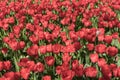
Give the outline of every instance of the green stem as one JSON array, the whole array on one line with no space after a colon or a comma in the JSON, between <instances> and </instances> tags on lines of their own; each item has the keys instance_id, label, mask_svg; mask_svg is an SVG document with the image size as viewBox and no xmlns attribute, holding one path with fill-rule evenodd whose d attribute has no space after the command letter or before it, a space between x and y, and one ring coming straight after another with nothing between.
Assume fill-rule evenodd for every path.
<instances>
[{"instance_id":1,"label":"green stem","mask_svg":"<svg viewBox=\"0 0 120 80\"><path fill-rule=\"evenodd\" d=\"M13 60L14 58L15 69L18 73L19 71L19 66L17 65L17 61L14 55Z\"/></svg>"}]
</instances>

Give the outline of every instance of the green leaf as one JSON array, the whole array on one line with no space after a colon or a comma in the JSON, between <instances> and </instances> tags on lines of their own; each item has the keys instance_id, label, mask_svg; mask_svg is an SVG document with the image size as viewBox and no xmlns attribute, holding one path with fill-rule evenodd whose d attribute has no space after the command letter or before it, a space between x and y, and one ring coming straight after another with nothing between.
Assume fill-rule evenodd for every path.
<instances>
[{"instance_id":1,"label":"green leaf","mask_svg":"<svg viewBox=\"0 0 120 80\"><path fill-rule=\"evenodd\" d=\"M120 66L120 59L118 59L117 64L117 66Z\"/></svg>"},{"instance_id":2,"label":"green leaf","mask_svg":"<svg viewBox=\"0 0 120 80\"><path fill-rule=\"evenodd\" d=\"M94 16L94 17L91 18L92 26L96 28L98 27L98 18Z\"/></svg>"},{"instance_id":3,"label":"green leaf","mask_svg":"<svg viewBox=\"0 0 120 80\"><path fill-rule=\"evenodd\" d=\"M15 57L13 57L15 66L16 71L19 71L19 66L17 65L17 61Z\"/></svg>"},{"instance_id":4,"label":"green leaf","mask_svg":"<svg viewBox=\"0 0 120 80\"><path fill-rule=\"evenodd\" d=\"M119 50L120 48L120 41L119 43L118 39L113 39L111 45L117 47Z\"/></svg>"},{"instance_id":5,"label":"green leaf","mask_svg":"<svg viewBox=\"0 0 120 80\"><path fill-rule=\"evenodd\" d=\"M21 33L22 38L26 41L28 39L26 35L26 29L23 29L22 33L21 31L22 35Z\"/></svg>"}]
</instances>

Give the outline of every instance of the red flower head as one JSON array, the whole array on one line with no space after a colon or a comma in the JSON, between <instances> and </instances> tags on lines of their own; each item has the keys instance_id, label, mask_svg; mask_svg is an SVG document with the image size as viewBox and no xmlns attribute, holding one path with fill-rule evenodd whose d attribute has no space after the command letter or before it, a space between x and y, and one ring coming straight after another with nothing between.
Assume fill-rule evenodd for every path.
<instances>
[{"instance_id":1,"label":"red flower head","mask_svg":"<svg viewBox=\"0 0 120 80\"><path fill-rule=\"evenodd\" d=\"M44 77L43 75L42 80L52 80L51 77L52 76L47 75L45 76Z\"/></svg>"},{"instance_id":2,"label":"red flower head","mask_svg":"<svg viewBox=\"0 0 120 80\"><path fill-rule=\"evenodd\" d=\"M8 19L8 23L10 23L10 24L14 23L15 19L14 21L14 17L9 17Z\"/></svg>"},{"instance_id":3,"label":"red flower head","mask_svg":"<svg viewBox=\"0 0 120 80\"><path fill-rule=\"evenodd\" d=\"M105 65L107 63L105 59L103 58L99 58L97 64L98 62L98 66L101 67Z\"/></svg>"},{"instance_id":4,"label":"red flower head","mask_svg":"<svg viewBox=\"0 0 120 80\"><path fill-rule=\"evenodd\" d=\"M107 65L102 66L101 69L102 73L104 77L110 79L112 77L112 73L110 68L109 65L105 64Z\"/></svg>"},{"instance_id":5,"label":"red flower head","mask_svg":"<svg viewBox=\"0 0 120 80\"><path fill-rule=\"evenodd\" d=\"M90 54L90 59L93 63L97 62L99 57L97 53L93 53L95 54Z\"/></svg>"},{"instance_id":6,"label":"red flower head","mask_svg":"<svg viewBox=\"0 0 120 80\"><path fill-rule=\"evenodd\" d=\"M58 26L56 26L52 33L52 39L57 38L60 32L61 28Z\"/></svg>"},{"instance_id":7,"label":"red flower head","mask_svg":"<svg viewBox=\"0 0 120 80\"><path fill-rule=\"evenodd\" d=\"M54 30L55 26L54 24L50 23L48 26L50 30Z\"/></svg>"},{"instance_id":8,"label":"red flower head","mask_svg":"<svg viewBox=\"0 0 120 80\"><path fill-rule=\"evenodd\" d=\"M41 54L45 54L47 51L47 47L44 45L43 45L39 47L39 50Z\"/></svg>"},{"instance_id":9,"label":"red flower head","mask_svg":"<svg viewBox=\"0 0 120 80\"><path fill-rule=\"evenodd\" d=\"M56 44L52 45L52 47L53 53L58 54L59 53L61 49L61 45L59 44Z\"/></svg>"},{"instance_id":10,"label":"red flower head","mask_svg":"<svg viewBox=\"0 0 120 80\"><path fill-rule=\"evenodd\" d=\"M104 39L105 29L104 28L99 28L96 32L97 37L98 35L98 41L103 41Z\"/></svg>"},{"instance_id":11,"label":"red flower head","mask_svg":"<svg viewBox=\"0 0 120 80\"><path fill-rule=\"evenodd\" d=\"M75 71L75 75L79 76L79 77L83 76L84 72L83 65L81 63L77 68L72 71Z\"/></svg>"},{"instance_id":12,"label":"red flower head","mask_svg":"<svg viewBox=\"0 0 120 80\"><path fill-rule=\"evenodd\" d=\"M8 70L10 70L11 66L12 66L10 61L4 61L3 64L3 69Z\"/></svg>"},{"instance_id":13,"label":"red flower head","mask_svg":"<svg viewBox=\"0 0 120 80\"><path fill-rule=\"evenodd\" d=\"M3 63L4 62L0 61L0 71L4 70L3 69Z\"/></svg>"},{"instance_id":14,"label":"red flower head","mask_svg":"<svg viewBox=\"0 0 120 80\"><path fill-rule=\"evenodd\" d=\"M112 69L117 68L117 65L113 63L112 63L108 66Z\"/></svg>"},{"instance_id":15,"label":"red flower head","mask_svg":"<svg viewBox=\"0 0 120 80\"><path fill-rule=\"evenodd\" d=\"M9 47L10 45L11 49L15 51L19 49L18 42L14 40L9 42Z\"/></svg>"},{"instance_id":16,"label":"red flower head","mask_svg":"<svg viewBox=\"0 0 120 80\"><path fill-rule=\"evenodd\" d=\"M50 45L46 45L47 51L48 52L52 52L52 44L48 44Z\"/></svg>"},{"instance_id":17,"label":"red flower head","mask_svg":"<svg viewBox=\"0 0 120 80\"><path fill-rule=\"evenodd\" d=\"M14 39L15 38L15 34L12 32L8 34L10 35L9 36L10 40Z\"/></svg>"},{"instance_id":18,"label":"red flower head","mask_svg":"<svg viewBox=\"0 0 120 80\"><path fill-rule=\"evenodd\" d=\"M120 67L116 68L115 68L111 71L113 71L113 75L116 77L120 77Z\"/></svg>"},{"instance_id":19,"label":"red flower head","mask_svg":"<svg viewBox=\"0 0 120 80\"><path fill-rule=\"evenodd\" d=\"M27 66L26 63L30 60L27 58L21 58L19 63L17 64L21 67L26 67Z\"/></svg>"},{"instance_id":20,"label":"red flower head","mask_svg":"<svg viewBox=\"0 0 120 80\"><path fill-rule=\"evenodd\" d=\"M34 31L34 27L31 23L27 23L29 24L26 24L26 29L31 30L29 31Z\"/></svg>"},{"instance_id":21,"label":"red flower head","mask_svg":"<svg viewBox=\"0 0 120 80\"><path fill-rule=\"evenodd\" d=\"M72 39L74 41L78 41L78 36L77 36L75 31L70 31L69 33L70 39Z\"/></svg>"},{"instance_id":22,"label":"red flower head","mask_svg":"<svg viewBox=\"0 0 120 80\"><path fill-rule=\"evenodd\" d=\"M73 70L77 68L79 65L79 61L77 60L73 60L72 63L72 68Z\"/></svg>"},{"instance_id":23,"label":"red flower head","mask_svg":"<svg viewBox=\"0 0 120 80\"><path fill-rule=\"evenodd\" d=\"M8 52L8 49L6 48L2 48L1 51L4 55L5 54Z\"/></svg>"},{"instance_id":24,"label":"red flower head","mask_svg":"<svg viewBox=\"0 0 120 80\"><path fill-rule=\"evenodd\" d=\"M63 72L67 70L69 70L70 66L69 67L69 63L65 62L63 62L61 66L61 68Z\"/></svg>"},{"instance_id":25,"label":"red flower head","mask_svg":"<svg viewBox=\"0 0 120 80\"><path fill-rule=\"evenodd\" d=\"M38 42L38 37L34 35L31 35L29 38L29 39L32 43L37 44Z\"/></svg>"},{"instance_id":26,"label":"red flower head","mask_svg":"<svg viewBox=\"0 0 120 80\"><path fill-rule=\"evenodd\" d=\"M114 56L118 53L118 49L115 47L109 47L106 49L106 53L110 56Z\"/></svg>"},{"instance_id":27,"label":"red flower head","mask_svg":"<svg viewBox=\"0 0 120 80\"><path fill-rule=\"evenodd\" d=\"M45 39L49 42L53 41L52 40L52 34L51 34L48 32L44 32Z\"/></svg>"},{"instance_id":28,"label":"red flower head","mask_svg":"<svg viewBox=\"0 0 120 80\"><path fill-rule=\"evenodd\" d=\"M38 33L36 33L37 37L38 35L39 40L41 40L45 38L47 39L47 41L49 39L49 35L47 35L47 38L46 37L46 36L42 30L41 32L38 28ZM35 31L33 32L35 33Z\"/></svg>"},{"instance_id":29,"label":"red flower head","mask_svg":"<svg viewBox=\"0 0 120 80\"><path fill-rule=\"evenodd\" d=\"M43 72L44 70L44 65L40 62L39 62L35 65L34 70L36 72Z\"/></svg>"},{"instance_id":30,"label":"red flower head","mask_svg":"<svg viewBox=\"0 0 120 80\"><path fill-rule=\"evenodd\" d=\"M20 41L19 44L20 49L23 49L25 46L25 42L24 41Z\"/></svg>"},{"instance_id":31,"label":"red flower head","mask_svg":"<svg viewBox=\"0 0 120 80\"><path fill-rule=\"evenodd\" d=\"M104 39L105 42L109 44L112 42L112 36L108 35L106 35Z\"/></svg>"},{"instance_id":32,"label":"red flower head","mask_svg":"<svg viewBox=\"0 0 120 80\"><path fill-rule=\"evenodd\" d=\"M61 31L60 36L62 39L62 41L66 41L67 39L66 32L62 32Z\"/></svg>"},{"instance_id":33,"label":"red flower head","mask_svg":"<svg viewBox=\"0 0 120 80\"><path fill-rule=\"evenodd\" d=\"M47 65L51 66L54 65L55 61L55 58L52 56L47 56L46 58L45 56L45 61Z\"/></svg>"},{"instance_id":34,"label":"red flower head","mask_svg":"<svg viewBox=\"0 0 120 80\"><path fill-rule=\"evenodd\" d=\"M10 37L4 37L3 40L3 42L8 43L10 39L8 38Z\"/></svg>"},{"instance_id":35,"label":"red flower head","mask_svg":"<svg viewBox=\"0 0 120 80\"><path fill-rule=\"evenodd\" d=\"M71 44L73 41L71 40L66 40L65 42L66 46Z\"/></svg>"},{"instance_id":36,"label":"red flower head","mask_svg":"<svg viewBox=\"0 0 120 80\"><path fill-rule=\"evenodd\" d=\"M81 46L80 42L75 42L73 43L75 50L79 50L81 47Z\"/></svg>"},{"instance_id":37,"label":"red flower head","mask_svg":"<svg viewBox=\"0 0 120 80\"><path fill-rule=\"evenodd\" d=\"M89 51L92 51L94 48L94 44L90 43L86 45L88 46L87 47Z\"/></svg>"},{"instance_id":38,"label":"red flower head","mask_svg":"<svg viewBox=\"0 0 120 80\"><path fill-rule=\"evenodd\" d=\"M84 21L84 25L87 27L91 25L92 23L90 21L86 21L85 23Z\"/></svg>"},{"instance_id":39,"label":"red flower head","mask_svg":"<svg viewBox=\"0 0 120 80\"><path fill-rule=\"evenodd\" d=\"M76 25L72 23L69 27L68 25L68 30L73 31L74 31L75 26Z\"/></svg>"},{"instance_id":40,"label":"red flower head","mask_svg":"<svg viewBox=\"0 0 120 80\"><path fill-rule=\"evenodd\" d=\"M85 31L84 30L80 30L76 32L76 35L81 38L84 38L85 36Z\"/></svg>"},{"instance_id":41,"label":"red flower head","mask_svg":"<svg viewBox=\"0 0 120 80\"><path fill-rule=\"evenodd\" d=\"M74 71L70 70L65 70L67 71L63 71L61 74L62 80L72 80L75 74Z\"/></svg>"},{"instance_id":42,"label":"red flower head","mask_svg":"<svg viewBox=\"0 0 120 80\"><path fill-rule=\"evenodd\" d=\"M96 68L94 67L87 67L87 69L86 67L84 71L87 78L88 77L96 77L97 76L97 72L98 72Z\"/></svg>"},{"instance_id":43,"label":"red flower head","mask_svg":"<svg viewBox=\"0 0 120 80\"><path fill-rule=\"evenodd\" d=\"M90 42L94 42L96 38L96 29L94 28L90 28L92 29L86 29L85 39Z\"/></svg>"},{"instance_id":44,"label":"red flower head","mask_svg":"<svg viewBox=\"0 0 120 80\"><path fill-rule=\"evenodd\" d=\"M20 27L18 26L14 26L13 29L13 31L15 35L19 35L20 31Z\"/></svg>"},{"instance_id":45,"label":"red flower head","mask_svg":"<svg viewBox=\"0 0 120 80\"><path fill-rule=\"evenodd\" d=\"M66 51L69 53L75 52L75 48L73 44L68 45L66 47Z\"/></svg>"},{"instance_id":46,"label":"red flower head","mask_svg":"<svg viewBox=\"0 0 120 80\"><path fill-rule=\"evenodd\" d=\"M30 74L30 70L27 68L23 68L20 70L20 74L22 78L26 80L27 79L28 79Z\"/></svg>"},{"instance_id":47,"label":"red flower head","mask_svg":"<svg viewBox=\"0 0 120 80\"><path fill-rule=\"evenodd\" d=\"M19 80L20 76L20 75L14 72L8 72L4 74L5 79L6 78L9 78L11 80Z\"/></svg>"},{"instance_id":48,"label":"red flower head","mask_svg":"<svg viewBox=\"0 0 120 80\"><path fill-rule=\"evenodd\" d=\"M61 74L62 70L62 67L61 66L57 66L56 68L56 72L58 75Z\"/></svg>"},{"instance_id":49,"label":"red flower head","mask_svg":"<svg viewBox=\"0 0 120 80\"><path fill-rule=\"evenodd\" d=\"M71 56L67 53L63 53L62 59L64 63L68 63L71 59Z\"/></svg>"},{"instance_id":50,"label":"red flower head","mask_svg":"<svg viewBox=\"0 0 120 80\"><path fill-rule=\"evenodd\" d=\"M26 66L26 68L30 69L32 72L34 70L35 62L33 61L27 61Z\"/></svg>"},{"instance_id":51,"label":"red flower head","mask_svg":"<svg viewBox=\"0 0 120 80\"><path fill-rule=\"evenodd\" d=\"M118 32L116 32L112 34L112 38L114 39L118 39L119 37L119 36Z\"/></svg>"},{"instance_id":52,"label":"red flower head","mask_svg":"<svg viewBox=\"0 0 120 80\"><path fill-rule=\"evenodd\" d=\"M106 45L102 44L97 45L95 46L95 50L97 53L101 53L101 54L105 52L106 50Z\"/></svg>"},{"instance_id":53,"label":"red flower head","mask_svg":"<svg viewBox=\"0 0 120 80\"><path fill-rule=\"evenodd\" d=\"M34 44L36 45L33 45L27 49L27 54L31 56L38 56L38 45Z\"/></svg>"}]
</instances>

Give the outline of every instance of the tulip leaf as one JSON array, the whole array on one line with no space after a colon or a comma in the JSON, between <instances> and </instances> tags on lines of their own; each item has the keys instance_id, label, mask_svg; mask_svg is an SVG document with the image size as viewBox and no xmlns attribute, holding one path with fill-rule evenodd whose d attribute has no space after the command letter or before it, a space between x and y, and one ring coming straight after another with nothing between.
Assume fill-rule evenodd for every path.
<instances>
[{"instance_id":1,"label":"tulip leaf","mask_svg":"<svg viewBox=\"0 0 120 80\"><path fill-rule=\"evenodd\" d=\"M117 64L117 66L120 66L120 59L118 59Z\"/></svg>"},{"instance_id":2,"label":"tulip leaf","mask_svg":"<svg viewBox=\"0 0 120 80\"><path fill-rule=\"evenodd\" d=\"M16 71L19 71L19 67L17 63L17 61L15 57L13 57L15 66Z\"/></svg>"},{"instance_id":3,"label":"tulip leaf","mask_svg":"<svg viewBox=\"0 0 120 80\"><path fill-rule=\"evenodd\" d=\"M113 39L111 45L117 47L119 50L120 48L120 41L119 43L118 39Z\"/></svg>"}]
</instances>

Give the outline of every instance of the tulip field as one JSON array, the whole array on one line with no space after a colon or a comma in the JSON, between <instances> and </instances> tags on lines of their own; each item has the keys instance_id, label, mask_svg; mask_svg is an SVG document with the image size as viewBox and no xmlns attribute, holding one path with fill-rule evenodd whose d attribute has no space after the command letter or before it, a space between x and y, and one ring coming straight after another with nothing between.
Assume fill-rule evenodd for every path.
<instances>
[{"instance_id":1,"label":"tulip field","mask_svg":"<svg viewBox=\"0 0 120 80\"><path fill-rule=\"evenodd\" d=\"M0 80L120 80L120 0L0 0Z\"/></svg>"}]
</instances>

